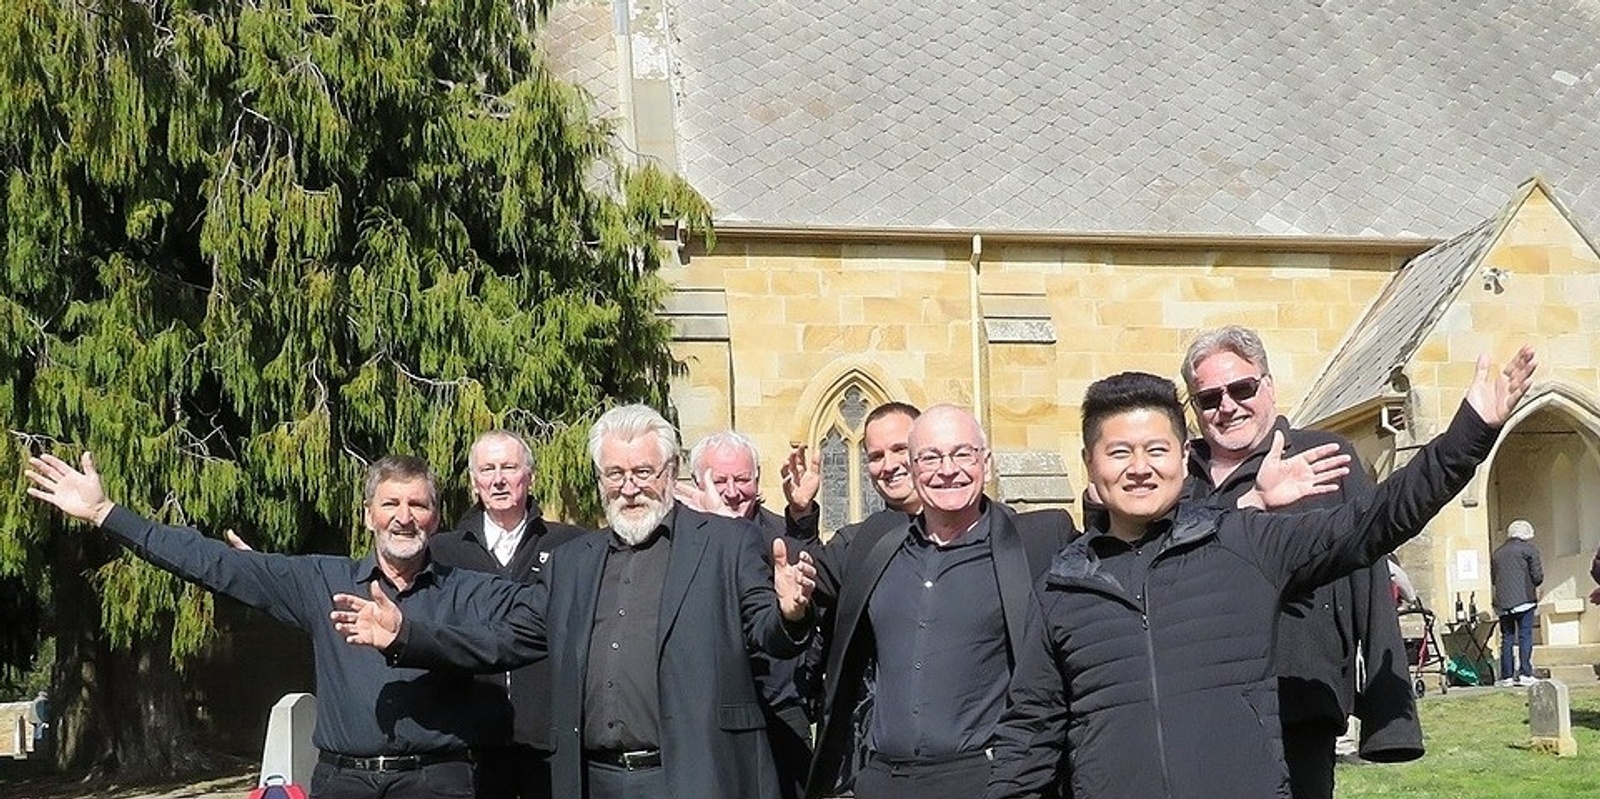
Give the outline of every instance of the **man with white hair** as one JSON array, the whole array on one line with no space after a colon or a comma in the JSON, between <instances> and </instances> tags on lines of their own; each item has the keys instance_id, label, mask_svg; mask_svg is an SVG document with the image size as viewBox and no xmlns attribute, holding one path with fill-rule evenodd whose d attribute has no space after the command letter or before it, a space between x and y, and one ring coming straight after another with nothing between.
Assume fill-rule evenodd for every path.
<instances>
[{"instance_id":1,"label":"man with white hair","mask_svg":"<svg viewBox=\"0 0 1600 799\"><path fill-rule=\"evenodd\" d=\"M1538 551L1532 543L1534 528L1527 520L1517 519L1508 526L1506 541L1491 554L1491 574L1493 590L1493 607L1499 619L1501 637L1499 678L1495 684L1500 687L1529 686L1535 682L1531 665L1533 616L1538 600L1538 587L1543 581L1542 565Z\"/></svg>"},{"instance_id":2,"label":"man with white hair","mask_svg":"<svg viewBox=\"0 0 1600 799\"><path fill-rule=\"evenodd\" d=\"M537 579L557 546L587 532L582 528L543 519L530 490L535 473L533 452L522 437L506 429L493 429L478 436L468 451L468 481L478 502L454 524L452 531L438 533L429 540L429 550L437 563L530 583ZM539 661L509 672L481 675L480 680L505 697L494 718L486 721L487 739L473 750L477 799L548 799L550 792L549 662Z\"/></svg>"},{"instance_id":3,"label":"man with white hair","mask_svg":"<svg viewBox=\"0 0 1600 799\"><path fill-rule=\"evenodd\" d=\"M789 552L798 553L807 542L788 535L784 517L764 507L760 495L760 452L752 440L739 432L728 430L705 436L691 448L689 460L693 488L679 486L679 497L694 508L751 522L760 530L764 542L782 538ZM821 670L816 638L810 652L785 659L759 652L752 654L752 667L767 718L768 736L784 799L797 799L803 790L812 757L811 738L812 715L809 708L819 701L820 687L810 674Z\"/></svg>"},{"instance_id":4,"label":"man with white hair","mask_svg":"<svg viewBox=\"0 0 1600 799\"><path fill-rule=\"evenodd\" d=\"M778 786L748 655L751 646L782 658L796 654L806 645L811 625L809 598L814 572L805 553L793 564L782 541L771 543L772 570L763 561L761 536L750 526L676 505L672 492L678 465L678 433L660 414L641 404L609 410L591 427L589 445L609 526L598 535L580 537L559 548L538 581L528 587L503 581L483 582L482 605L495 606L495 613L405 617L384 597L335 596L334 624L350 643L377 647L396 665L425 664L492 671L517 666L547 654L551 661L552 779L554 796L617 799L634 796L778 799Z\"/></svg>"}]
</instances>

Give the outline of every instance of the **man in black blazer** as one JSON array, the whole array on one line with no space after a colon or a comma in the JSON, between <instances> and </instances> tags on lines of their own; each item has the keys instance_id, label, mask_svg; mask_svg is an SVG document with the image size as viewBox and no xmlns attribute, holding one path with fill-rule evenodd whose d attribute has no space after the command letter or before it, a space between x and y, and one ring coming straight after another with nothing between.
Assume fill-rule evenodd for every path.
<instances>
[{"instance_id":1,"label":"man in black blazer","mask_svg":"<svg viewBox=\"0 0 1600 799\"><path fill-rule=\"evenodd\" d=\"M402 619L397 606L378 591L372 598L336 596L335 626L351 643L376 646L396 665L419 663L484 670L513 667L549 653L552 678L552 773L554 796L612 799L628 796L674 796L713 799L777 799L779 791L749 658L752 647L782 658L799 653L809 639L809 599L814 573L805 552L792 564L782 541L772 543L772 569L763 560L761 534L748 524L676 506L671 490L677 476L677 432L658 414L645 406L625 406L606 413L593 425L589 441L610 526L599 535L578 537L558 549L537 582L528 586L485 580L457 608L477 610Z\"/></svg>"},{"instance_id":2,"label":"man in black blazer","mask_svg":"<svg viewBox=\"0 0 1600 799\"><path fill-rule=\"evenodd\" d=\"M469 449L468 476L478 503L456 522L453 531L434 535L428 543L433 559L439 563L531 583L539 576L557 546L586 532L583 528L544 520L529 491L535 468L532 451L521 437L507 430L492 430L479 436ZM503 715L489 726L496 741L473 749L477 798L481 799L548 799L551 795L550 772L550 678L548 661L541 660L510 671L483 675L479 678L506 693Z\"/></svg>"},{"instance_id":3,"label":"man in black blazer","mask_svg":"<svg viewBox=\"0 0 1600 799\"><path fill-rule=\"evenodd\" d=\"M836 778L853 754L852 718L869 670L875 670L875 698L866 730L866 758L852 789L860 799L962 797L981 795L989 776L988 748L1003 707L1016 642L1021 639L1034 581L1076 531L1069 517L1060 510L1021 514L983 495L992 459L978 421L965 409L942 404L922 413L910 427L908 441L909 472L922 508L915 516L878 514L861 524L850 541L838 540L821 550L815 601L834 604L826 677L825 715L806 795L817 798L837 789Z\"/></svg>"}]
</instances>

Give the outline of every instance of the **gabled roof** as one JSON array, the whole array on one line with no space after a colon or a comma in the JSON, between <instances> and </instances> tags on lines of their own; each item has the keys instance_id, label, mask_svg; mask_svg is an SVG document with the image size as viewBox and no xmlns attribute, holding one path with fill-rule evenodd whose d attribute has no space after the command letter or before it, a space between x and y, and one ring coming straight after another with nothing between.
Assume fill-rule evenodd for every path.
<instances>
[{"instance_id":1,"label":"gabled roof","mask_svg":"<svg viewBox=\"0 0 1600 799\"><path fill-rule=\"evenodd\" d=\"M676 0L668 4L679 166L713 203L720 221L737 223L1330 236L1448 236L1493 214L1508 190L1535 173L1560 186L1580 219L1600 219L1600 14L1593 0L1455 2L1451 0L1300 0L1129 2L1125 0L944 3L842 0L755 2Z\"/></svg>"},{"instance_id":2,"label":"gabled roof","mask_svg":"<svg viewBox=\"0 0 1600 799\"><path fill-rule=\"evenodd\" d=\"M1418 256L1405 264L1391 279L1347 337L1292 416L1298 426L1313 425L1390 392L1396 371L1405 366L1463 285L1471 278L1508 220L1497 218L1483 222L1473 229Z\"/></svg>"}]
</instances>

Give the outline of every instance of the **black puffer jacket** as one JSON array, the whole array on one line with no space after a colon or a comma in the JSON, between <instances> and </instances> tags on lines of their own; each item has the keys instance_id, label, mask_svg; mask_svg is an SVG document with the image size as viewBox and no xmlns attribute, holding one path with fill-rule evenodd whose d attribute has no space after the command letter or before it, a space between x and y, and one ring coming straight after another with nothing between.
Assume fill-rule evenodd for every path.
<instances>
[{"instance_id":1,"label":"black puffer jacket","mask_svg":"<svg viewBox=\"0 0 1600 799\"><path fill-rule=\"evenodd\" d=\"M1171 528L1149 570L1142 604L1100 572L1086 536L1066 547L1035 590L1036 601L1011 684L1009 707L998 735L990 797L1043 796L1058 782L1064 795L1080 799L1127 797L1185 799L1256 799L1289 796L1281 745L1272 646L1279 601L1285 592L1326 583L1373 562L1414 534L1468 482L1498 435L1464 404L1445 434L1422 449L1410 464L1379 486L1370 499L1299 515L1224 511L1182 503L1170 518Z\"/></svg>"},{"instance_id":2,"label":"black puffer jacket","mask_svg":"<svg viewBox=\"0 0 1600 799\"><path fill-rule=\"evenodd\" d=\"M1280 606L1275 655L1281 715L1285 729L1337 734L1345 732L1347 717L1353 713L1361 719L1359 755L1372 761L1391 762L1413 760L1423 755L1423 743L1406 653L1392 598L1387 565L1382 563L1327 584L1287 595ZM1272 429L1285 437L1285 459L1325 444L1336 444L1351 460L1351 473L1340 481L1338 492L1304 498L1281 512L1305 512L1363 498L1374 488L1348 440L1326 432L1292 428L1281 415ZM1270 446L1270 437L1219 485L1212 484L1208 467L1209 448L1204 440L1191 441L1189 497L1228 509L1253 486ZM1365 681L1357 685L1357 652L1366 659Z\"/></svg>"}]
</instances>

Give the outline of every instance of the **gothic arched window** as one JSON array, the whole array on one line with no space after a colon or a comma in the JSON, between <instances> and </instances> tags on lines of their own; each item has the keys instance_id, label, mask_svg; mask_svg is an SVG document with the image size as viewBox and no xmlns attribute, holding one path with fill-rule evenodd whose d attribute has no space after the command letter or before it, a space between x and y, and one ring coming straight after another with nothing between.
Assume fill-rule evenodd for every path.
<instances>
[{"instance_id":1,"label":"gothic arched window","mask_svg":"<svg viewBox=\"0 0 1600 799\"><path fill-rule=\"evenodd\" d=\"M882 402L880 392L873 391L856 378L845 382L822 407L815 429L819 431L818 445L824 481L818 499L820 510L820 529L831 532L884 508L883 500L872 487L868 474L862 445L865 419L870 410Z\"/></svg>"}]
</instances>

